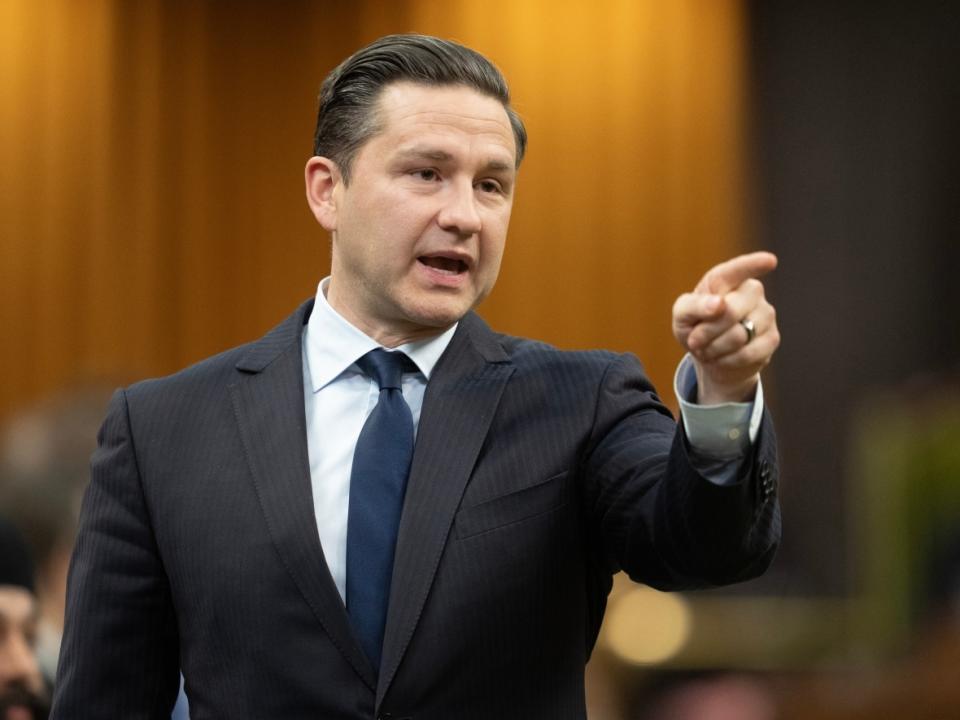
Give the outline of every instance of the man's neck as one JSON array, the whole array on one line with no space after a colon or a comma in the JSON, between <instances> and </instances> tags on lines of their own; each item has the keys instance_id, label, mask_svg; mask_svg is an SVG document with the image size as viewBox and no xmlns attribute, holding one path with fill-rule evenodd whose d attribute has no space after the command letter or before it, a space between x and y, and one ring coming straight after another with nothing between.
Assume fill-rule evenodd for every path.
<instances>
[{"instance_id":1,"label":"man's neck","mask_svg":"<svg viewBox=\"0 0 960 720\"><path fill-rule=\"evenodd\" d=\"M392 349L408 343L426 340L439 336L450 328L452 324L440 327L421 326L414 323L407 323L400 321L390 323L373 321L363 314L354 312L350 305L341 301L339 295L335 290L335 284L331 281L324 290L324 294L331 308L352 325L383 347Z\"/></svg>"}]
</instances>

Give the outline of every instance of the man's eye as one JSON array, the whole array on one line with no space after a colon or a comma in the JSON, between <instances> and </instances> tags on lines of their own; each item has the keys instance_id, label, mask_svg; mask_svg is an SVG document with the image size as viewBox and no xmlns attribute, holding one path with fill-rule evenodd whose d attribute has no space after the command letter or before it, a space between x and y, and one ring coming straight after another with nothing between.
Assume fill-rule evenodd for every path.
<instances>
[{"instance_id":1,"label":"man's eye","mask_svg":"<svg viewBox=\"0 0 960 720\"><path fill-rule=\"evenodd\" d=\"M427 168L429 169L420 169L413 172L412 174L419 179L429 182L435 181L439 179L439 175L436 170Z\"/></svg>"},{"instance_id":2,"label":"man's eye","mask_svg":"<svg viewBox=\"0 0 960 720\"><path fill-rule=\"evenodd\" d=\"M479 188L483 191L487 193L501 193L502 189L499 183L494 181L486 180L478 183Z\"/></svg>"}]
</instances>

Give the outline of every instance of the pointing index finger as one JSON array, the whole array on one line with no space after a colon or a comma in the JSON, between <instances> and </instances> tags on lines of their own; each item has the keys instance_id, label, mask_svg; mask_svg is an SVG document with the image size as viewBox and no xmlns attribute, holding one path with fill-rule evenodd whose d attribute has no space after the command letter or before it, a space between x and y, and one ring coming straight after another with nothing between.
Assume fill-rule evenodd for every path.
<instances>
[{"instance_id":1,"label":"pointing index finger","mask_svg":"<svg viewBox=\"0 0 960 720\"><path fill-rule=\"evenodd\" d=\"M722 295L738 287L746 280L750 278L759 278L776 268L777 264L777 258L774 254L764 251L741 255L716 265L707 272L697 287L697 292L707 292Z\"/></svg>"}]
</instances>

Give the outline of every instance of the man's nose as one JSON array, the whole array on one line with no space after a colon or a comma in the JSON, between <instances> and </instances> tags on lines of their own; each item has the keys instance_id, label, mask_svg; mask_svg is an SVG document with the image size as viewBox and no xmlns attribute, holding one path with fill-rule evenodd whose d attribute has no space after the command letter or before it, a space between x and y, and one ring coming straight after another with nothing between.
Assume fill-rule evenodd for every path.
<instances>
[{"instance_id":1,"label":"man's nose","mask_svg":"<svg viewBox=\"0 0 960 720\"><path fill-rule=\"evenodd\" d=\"M15 631L8 634L0 649L0 689L4 686L21 686L35 692L40 689L41 677L38 664L32 649L25 637L20 633Z\"/></svg>"},{"instance_id":2,"label":"man's nose","mask_svg":"<svg viewBox=\"0 0 960 720\"><path fill-rule=\"evenodd\" d=\"M465 181L451 185L444 198L444 204L438 215L438 222L443 229L453 232L465 237L473 235L480 232L482 224L474 188L471 183Z\"/></svg>"}]
</instances>

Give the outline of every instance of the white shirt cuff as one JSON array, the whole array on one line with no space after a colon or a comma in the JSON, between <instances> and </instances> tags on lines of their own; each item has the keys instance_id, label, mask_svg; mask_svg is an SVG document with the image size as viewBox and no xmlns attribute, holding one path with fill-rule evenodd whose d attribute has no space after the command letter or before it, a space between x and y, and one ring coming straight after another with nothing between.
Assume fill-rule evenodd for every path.
<instances>
[{"instance_id":1,"label":"white shirt cuff","mask_svg":"<svg viewBox=\"0 0 960 720\"><path fill-rule=\"evenodd\" d=\"M679 363L674 379L674 390L680 404L681 416L691 449L701 456L718 460L732 460L745 456L757 436L764 408L762 383L758 382L754 402L701 405L696 403L697 379L691 356L687 354Z\"/></svg>"}]
</instances>

